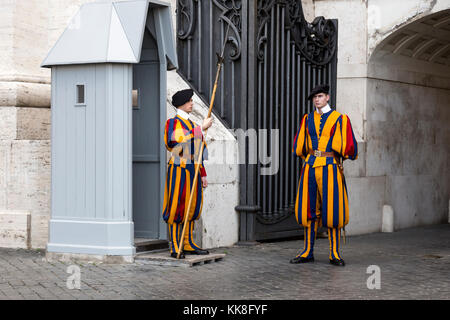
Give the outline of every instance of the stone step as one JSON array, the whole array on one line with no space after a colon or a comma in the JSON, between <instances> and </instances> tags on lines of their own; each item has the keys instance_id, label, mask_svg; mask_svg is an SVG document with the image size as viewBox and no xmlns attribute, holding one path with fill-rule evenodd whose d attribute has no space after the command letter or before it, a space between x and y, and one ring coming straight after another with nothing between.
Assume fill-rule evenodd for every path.
<instances>
[{"instance_id":1,"label":"stone step","mask_svg":"<svg viewBox=\"0 0 450 320\"><path fill-rule=\"evenodd\" d=\"M169 247L168 242L167 240L153 239L139 238L135 238L134 243L136 244L134 244L136 248L136 253L146 252L158 250L165 249L167 250Z\"/></svg>"}]
</instances>

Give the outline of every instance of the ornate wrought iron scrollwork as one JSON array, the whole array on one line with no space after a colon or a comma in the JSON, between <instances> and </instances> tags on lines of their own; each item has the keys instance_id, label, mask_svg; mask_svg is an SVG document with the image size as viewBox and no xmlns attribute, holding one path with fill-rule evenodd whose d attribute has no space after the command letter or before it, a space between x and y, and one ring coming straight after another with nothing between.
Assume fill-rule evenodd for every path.
<instances>
[{"instance_id":1,"label":"ornate wrought iron scrollwork","mask_svg":"<svg viewBox=\"0 0 450 320\"><path fill-rule=\"evenodd\" d=\"M337 29L332 21L321 16L315 18L312 23L308 23L305 19L301 3L300 1L289 1L286 13L286 23L291 31L292 38L293 38L297 48L307 60L316 65L324 65L330 62L336 52L337 44Z\"/></svg>"},{"instance_id":2,"label":"ornate wrought iron scrollwork","mask_svg":"<svg viewBox=\"0 0 450 320\"><path fill-rule=\"evenodd\" d=\"M264 60L265 56L264 55L264 48L267 44L268 39L265 31L265 27L270 20L270 12L277 0L264 0L259 3L257 10L258 20L259 20L258 31L256 40L257 48L257 55L259 60Z\"/></svg>"},{"instance_id":3,"label":"ornate wrought iron scrollwork","mask_svg":"<svg viewBox=\"0 0 450 320\"><path fill-rule=\"evenodd\" d=\"M308 23L305 19L301 2L297 0L264 0L259 3L258 8L258 20L259 20L257 37L258 59L264 61L264 47L267 43L268 39L264 31L265 27L270 21L270 13L276 3L287 8L285 17L286 27L291 30L291 36L296 45L297 50L311 63L317 65L324 65L330 62L336 51L337 45L337 31L335 26L332 21L321 17L316 17L312 23Z\"/></svg>"},{"instance_id":4,"label":"ornate wrought iron scrollwork","mask_svg":"<svg viewBox=\"0 0 450 320\"><path fill-rule=\"evenodd\" d=\"M219 22L221 20L230 27L230 32L228 37L227 42L231 44L231 49L229 54L229 58L234 61L240 58L242 49L241 44L242 20L241 14L242 6L242 0L212 0L212 4L213 2L222 12L219 18Z\"/></svg>"},{"instance_id":5,"label":"ornate wrought iron scrollwork","mask_svg":"<svg viewBox=\"0 0 450 320\"><path fill-rule=\"evenodd\" d=\"M191 36L195 29L195 15L194 0L178 0L178 10L177 14L178 26L177 37L182 40L184 40Z\"/></svg>"}]
</instances>

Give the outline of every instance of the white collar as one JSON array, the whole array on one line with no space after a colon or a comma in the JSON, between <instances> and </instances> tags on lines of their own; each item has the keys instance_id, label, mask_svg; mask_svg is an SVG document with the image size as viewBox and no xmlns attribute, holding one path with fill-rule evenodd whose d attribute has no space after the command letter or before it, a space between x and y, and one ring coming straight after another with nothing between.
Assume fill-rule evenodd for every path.
<instances>
[{"instance_id":1,"label":"white collar","mask_svg":"<svg viewBox=\"0 0 450 320\"><path fill-rule=\"evenodd\" d=\"M328 113L330 110L331 112L331 106L330 108L329 104L328 104L321 109L321 110L323 114ZM318 109L316 107L316 112L319 113Z\"/></svg>"},{"instance_id":2,"label":"white collar","mask_svg":"<svg viewBox=\"0 0 450 320\"><path fill-rule=\"evenodd\" d=\"M177 109L177 115L178 115L183 118L187 120L189 120L190 114L180 109Z\"/></svg>"}]
</instances>

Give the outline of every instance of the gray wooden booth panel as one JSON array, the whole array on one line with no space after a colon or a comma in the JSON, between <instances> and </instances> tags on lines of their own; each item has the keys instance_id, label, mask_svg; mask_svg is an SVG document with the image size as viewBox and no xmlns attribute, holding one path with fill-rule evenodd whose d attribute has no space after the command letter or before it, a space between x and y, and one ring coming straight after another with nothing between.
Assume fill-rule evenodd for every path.
<instances>
[{"instance_id":1,"label":"gray wooden booth panel","mask_svg":"<svg viewBox=\"0 0 450 320\"><path fill-rule=\"evenodd\" d=\"M137 0L126 2L97 2L84 4L45 59L41 66L52 68L52 207L47 250L51 252L116 255L135 255L134 238L139 237L166 239L166 228L161 216L165 171L165 150L162 142L163 124L166 119L166 69L176 68L177 64L169 5L160 1ZM103 27L95 28L100 23Z\"/></svg>"},{"instance_id":2,"label":"gray wooden booth panel","mask_svg":"<svg viewBox=\"0 0 450 320\"><path fill-rule=\"evenodd\" d=\"M128 238L128 255L133 253L133 232L131 186L131 154L125 151L132 149L132 137L130 129L132 124L131 96L132 84L132 65L122 64L90 64L84 65L57 66L52 69L53 84L52 91L52 218L50 225L50 241L49 250L58 244L65 253L75 245L96 247L95 251L85 248L79 253L97 253L104 252L126 254L124 248L114 250L105 248L113 247L113 239Z\"/></svg>"}]
</instances>

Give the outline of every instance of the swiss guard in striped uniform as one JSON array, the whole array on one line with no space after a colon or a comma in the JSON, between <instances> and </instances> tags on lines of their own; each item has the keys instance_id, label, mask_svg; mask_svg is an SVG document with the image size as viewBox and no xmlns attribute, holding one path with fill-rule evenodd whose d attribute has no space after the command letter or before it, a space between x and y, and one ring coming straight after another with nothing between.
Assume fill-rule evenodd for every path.
<instances>
[{"instance_id":1,"label":"swiss guard in striped uniform","mask_svg":"<svg viewBox=\"0 0 450 320\"><path fill-rule=\"evenodd\" d=\"M347 159L355 160L357 156L357 145L349 117L331 109L328 103L329 99L329 85L319 85L313 89L307 100L313 99L315 110L302 118L300 128L295 137L293 147L293 152L305 161L301 172L295 206L295 215L298 223L305 228L303 251L289 262L294 263L314 262L313 249L317 230L320 225L328 229L328 234L330 250L329 259L331 264L344 267L345 263L339 253L339 249L341 230L349 222L349 213L347 189L341 161Z\"/></svg>"},{"instance_id":2,"label":"swiss guard in striped uniform","mask_svg":"<svg viewBox=\"0 0 450 320\"><path fill-rule=\"evenodd\" d=\"M168 223L171 256L176 258L181 241L184 217L188 213L187 226L187 230L183 244L183 250L180 255L180 258L185 258L184 254L198 254L202 255L209 254L209 252L200 248L193 240L194 221L200 218L203 201L203 188L207 187L206 171L203 165L203 161L207 156L207 150L204 150L202 161L195 190L192 190L194 175L195 177L195 166L194 161L197 161L203 139L203 131L210 127L212 123L212 118L205 119L202 126L199 126L189 119L193 106L193 89L188 89L176 92L172 98L172 103L177 109L177 115L173 118L166 120L164 139L166 148L171 154L168 165L165 188L163 208L163 219ZM195 192L193 198L189 213L187 208L191 192Z\"/></svg>"}]
</instances>

